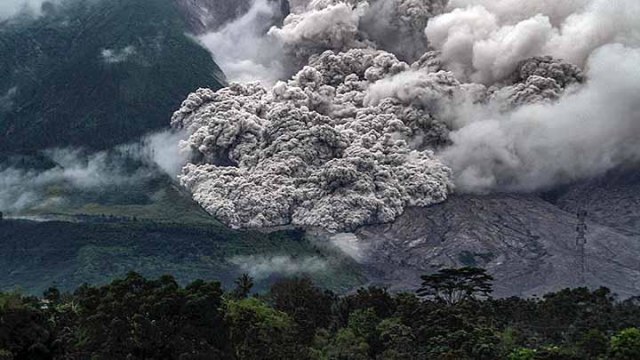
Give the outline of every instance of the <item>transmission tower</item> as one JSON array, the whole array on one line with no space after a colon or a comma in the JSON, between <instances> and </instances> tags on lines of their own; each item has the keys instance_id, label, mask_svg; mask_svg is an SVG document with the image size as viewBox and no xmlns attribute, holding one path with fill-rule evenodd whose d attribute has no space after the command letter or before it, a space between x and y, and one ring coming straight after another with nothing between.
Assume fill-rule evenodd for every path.
<instances>
[{"instance_id":1,"label":"transmission tower","mask_svg":"<svg viewBox=\"0 0 640 360\"><path fill-rule=\"evenodd\" d=\"M579 279L580 285L585 285L585 270L586 266L585 259L585 246L587 241L586 238L587 227L586 220L588 214L586 210L578 209L577 216L578 222L576 226L576 231L577 235L576 238L577 258L579 275Z\"/></svg>"}]
</instances>

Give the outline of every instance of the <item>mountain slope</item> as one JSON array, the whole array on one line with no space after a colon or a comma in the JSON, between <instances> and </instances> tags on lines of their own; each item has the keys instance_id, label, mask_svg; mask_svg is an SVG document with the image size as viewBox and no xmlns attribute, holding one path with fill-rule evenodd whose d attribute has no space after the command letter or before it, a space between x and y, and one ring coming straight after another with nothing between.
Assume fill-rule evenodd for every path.
<instances>
[{"instance_id":1,"label":"mountain slope","mask_svg":"<svg viewBox=\"0 0 640 360\"><path fill-rule=\"evenodd\" d=\"M56 7L50 6L43 16L36 19L13 20L0 25L0 153L33 152L48 148L74 146L101 149L132 140L152 130L166 127L171 114L188 94L199 87L221 88L223 76L208 52L185 34L188 29L172 0L115 0L92 2L80 0L70 0Z\"/></svg>"},{"instance_id":2,"label":"mountain slope","mask_svg":"<svg viewBox=\"0 0 640 360\"><path fill-rule=\"evenodd\" d=\"M130 271L136 271L152 278L171 273L183 284L197 279L222 280L229 288L240 274L247 272L256 278L257 287L262 289L281 276L306 273L319 283L338 291L345 291L361 284L364 280L359 274L359 266L336 249L311 242L298 231L286 231L270 233L231 231L221 226L209 225L162 224L142 221L126 222L119 221L100 223L39 222L18 220L0 220L0 291L18 289L31 294L40 294L53 284L64 290L72 290L84 283L99 284L105 283Z\"/></svg>"},{"instance_id":3,"label":"mountain slope","mask_svg":"<svg viewBox=\"0 0 640 360\"><path fill-rule=\"evenodd\" d=\"M365 263L375 282L391 284L397 289L414 288L419 282L419 276L443 267L476 266L487 268L496 278L496 295L501 296L542 294L554 290L585 285L591 287L605 286L624 297L637 295L640 291L640 240L635 223L640 195L637 182L628 174L626 181L604 180L583 183L572 187L561 197L557 205L544 200L538 195L501 194L486 196L456 195L443 204L427 208L412 208L392 224L364 227L356 233L359 245L367 252ZM576 243L577 208L591 203L592 213L588 216L585 252L585 273L580 270L580 253ZM610 202L600 202L599 198L608 198L622 205L618 206ZM621 213L632 213L627 219L620 217Z\"/></svg>"}]
</instances>

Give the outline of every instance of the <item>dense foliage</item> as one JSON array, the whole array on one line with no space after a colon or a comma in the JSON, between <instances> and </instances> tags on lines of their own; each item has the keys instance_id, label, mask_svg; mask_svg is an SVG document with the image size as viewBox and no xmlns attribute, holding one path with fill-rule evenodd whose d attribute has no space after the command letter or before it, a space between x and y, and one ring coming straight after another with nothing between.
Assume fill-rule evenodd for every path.
<instances>
[{"instance_id":1,"label":"dense foliage","mask_svg":"<svg viewBox=\"0 0 640 360\"><path fill-rule=\"evenodd\" d=\"M125 277L102 287L83 285L72 294L61 294L56 288L48 289L42 298L26 297L13 293L0 294L0 359L294 359L638 359L640 355L640 304L636 298L618 302L606 288L591 291L585 288L568 289L539 298L525 299L518 298L498 299L470 296L453 303L446 297L430 295L424 299L412 293L392 294L381 288L363 288L349 295L341 296L319 288L307 278L282 279L264 293L250 295L252 280L247 275L238 279L235 289L225 292L218 282L196 281L183 288L170 275L151 281L133 272ZM487 278L481 289L491 285ZM461 277L467 269L452 275Z\"/></svg>"},{"instance_id":2,"label":"dense foliage","mask_svg":"<svg viewBox=\"0 0 640 360\"><path fill-rule=\"evenodd\" d=\"M48 148L73 146L101 149L136 139L151 130L166 127L172 113L189 93L199 87L219 88L221 84L221 72L207 51L186 35L188 29L172 0L65 0L60 2L45 2L42 16L35 18L24 16L0 23L0 153L33 152Z\"/></svg>"}]
</instances>

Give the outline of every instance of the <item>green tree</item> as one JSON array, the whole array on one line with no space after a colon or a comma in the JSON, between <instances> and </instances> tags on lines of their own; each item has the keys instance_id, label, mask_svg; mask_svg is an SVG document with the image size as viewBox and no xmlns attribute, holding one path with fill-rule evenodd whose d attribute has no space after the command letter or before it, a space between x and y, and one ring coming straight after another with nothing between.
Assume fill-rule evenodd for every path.
<instances>
[{"instance_id":1,"label":"green tree","mask_svg":"<svg viewBox=\"0 0 640 360\"><path fill-rule=\"evenodd\" d=\"M46 360L51 359L51 353L48 345L51 343L51 329L47 319L39 308L39 302L35 299L25 298L16 293L4 294L0 293L0 355L6 359L19 360Z\"/></svg>"},{"instance_id":2,"label":"green tree","mask_svg":"<svg viewBox=\"0 0 640 360\"><path fill-rule=\"evenodd\" d=\"M332 318L332 307L335 296L332 292L325 291L315 286L309 278L304 277L283 280L279 281L272 286L268 295L268 299L275 309L283 312L289 315L294 321L297 326L298 332L298 341L303 344L310 344L313 340L318 329L326 328L330 325Z\"/></svg>"},{"instance_id":3,"label":"green tree","mask_svg":"<svg viewBox=\"0 0 640 360\"><path fill-rule=\"evenodd\" d=\"M522 348L514 350L508 357L508 360L535 360L537 352L533 349Z\"/></svg>"},{"instance_id":4,"label":"green tree","mask_svg":"<svg viewBox=\"0 0 640 360\"><path fill-rule=\"evenodd\" d=\"M380 319L372 308L368 308L366 309L358 309L351 313L349 318L348 327L359 338L365 339L370 350L370 354L373 358L381 349L381 344L379 340L378 326L381 320Z\"/></svg>"},{"instance_id":5,"label":"green tree","mask_svg":"<svg viewBox=\"0 0 640 360\"><path fill-rule=\"evenodd\" d=\"M75 297L79 319L72 353L79 354L91 353L97 359L127 358L136 359L156 358L161 359L195 359L194 354L211 358L220 358L227 348L227 332L222 311L222 290L219 282L196 281L184 288L180 287L172 276L164 276L157 280L148 280L136 273L130 273L126 278L117 280L110 284L99 288L85 287L76 292Z\"/></svg>"},{"instance_id":6,"label":"green tree","mask_svg":"<svg viewBox=\"0 0 640 360\"><path fill-rule=\"evenodd\" d=\"M431 275L425 275L421 277L423 281L421 287L417 290L417 294L422 297L438 300L453 305L465 300L475 300L489 297L492 292L492 285L493 277L487 273L484 269L469 267L465 267L457 269L442 269L438 273Z\"/></svg>"},{"instance_id":7,"label":"green tree","mask_svg":"<svg viewBox=\"0 0 640 360\"><path fill-rule=\"evenodd\" d=\"M14 358L13 354L8 350L2 349L0 349L0 360L13 360Z\"/></svg>"},{"instance_id":8,"label":"green tree","mask_svg":"<svg viewBox=\"0 0 640 360\"><path fill-rule=\"evenodd\" d=\"M635 360L640 359L640 329L636 328L629 328L621 331L612 337L610 343L610 352L609 357L614 360Z\"/></svg>"},{"instance_id":9,"label":"green tree","mask_svg":"<svg viewBox=\"0 0 640 360\"><path fill-rule=\"evenodd\" d=\"M608 350L609 340L606 335L599 330L595 329L591 329L585 333L582 338L577 344L580 352L584 358L589 359L597 359L606 354L607 350Z\"/></svg>"},{"instance_id":10,"label":"green tree","mask_svg":"<svg viewBox=\"0 0 640 360\"><path fill-rule=\"evenodd\" d=\"M390 318L384 320L377 326L377 330L383 350L381 354L377 357L380 359L391 360L409 360L417 358L416 350L415 337L411 328L403 324L399 318Z\"/></svg>"},{"instance_id":11,"label":"green tree","mask_svg":"<svg viewBox=\"0 0 640 360\"><path fill-rule=\"evenodd\" d=\"M239 300L232 300L227 303L227 311L226 320L230 326L230 337L234 358L246 360L273 359L290 359L297 358L298 349L296 342L294 323L287 314L272 308L257 298L250 298Z\"/></svg>"},{"instance_id":12,"label":"green tree","mask_svg":"<svg viewBox=\"0 0 640 360\"><path fill-rule=\"evenodd\" d=\"M349 314L355 310L371 308L375 311L376 315L382 319L392 316L396 310L396 302L387 289L378 287L359 288L355 294L347 295L341 298L338 305L339 309L338 311L341 323L345 325L347 324L349 318Z\"/></svg>"},{"instance_id":13,"label":"green tree","mask_svg":"<svg viewBox=\"0 0 640 360\"><path fill-rule=\"evenodd\" d=\"M332 339L328 333L324 332L317 341L316 348L320 347L314 353L313 358L321 360L366 360L370 359L369 352L369 345L365 339L356 335L351 328L343 328L338 331Z\"/></svg>"},{"instance_id":14,"label":"green tree","mask_svg":"<svg viewBox=\"0 0 640 360\"><path fill-rule=\"evenodd\" d=\"M254 286L254 279L248 274L244 273L238 278L234 282L236 286L232 293L233 296L238 299L244 299L248 297L252 290Z\"/></svg>"}]
</instances>

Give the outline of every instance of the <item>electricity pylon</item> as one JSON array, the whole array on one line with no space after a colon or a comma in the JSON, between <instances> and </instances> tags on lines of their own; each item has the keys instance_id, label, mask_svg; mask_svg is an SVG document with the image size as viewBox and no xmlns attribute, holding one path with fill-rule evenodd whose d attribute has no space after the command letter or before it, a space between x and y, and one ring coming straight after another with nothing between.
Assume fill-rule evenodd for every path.
<instances>
[{"instance_id":1,"label":"electricity pylon","mask_svg":"<svg viewBox=\"0 0 640 360\"><path fill-rule=\"evenodd\" d=\"M576 241L578 269L580 273L579 277L580 285L585 285L585 270L586 266L585 259L585 246L587 241L586 238L587 227L586 220L588 214L586 210L578 209L577 216L578 222L576 226L576 234L577 232Z\"/></svg>"}]
</instances>

